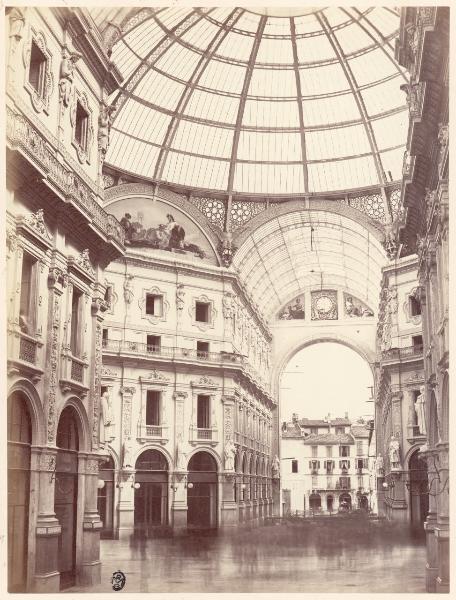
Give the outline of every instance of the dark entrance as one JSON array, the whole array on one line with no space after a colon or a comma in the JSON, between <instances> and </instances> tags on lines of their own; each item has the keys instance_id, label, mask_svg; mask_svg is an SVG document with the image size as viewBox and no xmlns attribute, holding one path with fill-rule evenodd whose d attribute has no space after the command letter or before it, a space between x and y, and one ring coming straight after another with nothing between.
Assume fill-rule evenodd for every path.
<instances>
[{"instance_id":1,"label":"dark entrance","mask_svg":"<svg viewBox=\"0 0 456 600\"><path fill-rule=\"evenodd\" d=\"M7 430L8 450L8 592L26 592L27 582L28 527L29 519L30 471L30 449L32 441L32 426L26 402L21 393L14 393L8 400Z\"/></svg>"},{"instance_id":2,"label":"dark entrance","mask_svg":"<svg viewBox=\"0 0 456 600\"><path fill-rule=\"evenodd\" d=\"M327 509L329 512L333 512L333 508L334 500L333 496L328 496L327 499Z\"/></svg>"},{"instance_id":3,"label":"dark entrance","mask_svg":"<svg viewBox=\"0 0 456 600\"><path fill-rule=\"evenodd\" d=\"M78 461L79 439L75 412L72 407L68 407L63 410L58 424L56 444L58 449L56 461L54 505L55 512L61 526L61 534L59 538L58 553L58 563L60 574L60 588L63 589L75 585L76 559L77 504L78 484Z\"/></svg>"},{"instance_id":4,"label":"dark entrance","mask_svg":"<svg viewBox=\"0 0 456 600\"><path fill-rule=\"evenodd\" d=\"M105 482L102 488L98 487L98 496L97 505L101 520L103 525L99 535L103 539L112 539L114 536L113 520L114 510L114 478L115 466L112 457L109 457L106 462L102 463L99 473L99 481Z\"/></svg>"},{"instance_id":5,"label":"dark entrance","mask_svg":"<svg viewBox=\"0 0 456 600\"><path fill-rule=\"evenodd\" d=\"M138 457L136 464L135 487L134 497L135 511L134 515L135 529L135 533L152 537L154 533L157 533L157 529L167 525L168 521L168 465L166 459L161 452L154 450L147 450Z\"/></svg>"},{"instance_id":6,"label":"dark entrance","mask_svg":"<svg viewBox=\"0 0 456 600\"><path fill-rule=\"evenodd\" d=\"M351 510L352 506L352 502L350 494L346 493L339 495L339 509L346 510Z\"/></svg>"},{"instance_id":7,"label":"dark entrance","mask_svg":"<svg viewBox=\"0 0 456 600\"><path fill-rule=\"evenodd\" d=\"M429 511L428 479L427 464L425 460L419 456L419 451L417 451L410 457L409 468L409 476L410 484L409 488L411 513L411 521L412 525L421 528L426 518Z\"/></svg>"},{"instance_id":8,"label":"dark entrance","mask_svg":"<svg viewBox=\"0 0 456 600\"><path fill-rule=\"evenodd\" d=\"M203 451L197 453L190 459L188 467L187 502L188 507L187 518L187 522L188 528L195 529L213 529L217 528L217 466L213 457L208 453Z\"/></svg>"},{"instance_id":9,"label":"dark entrance","mask_svg":"<svg viewBox=\"0 0 456 600\"><path fill-rule=\"evenodd\" d=\"M314 493L310 495L309 500L309 504L310 510L319 510L321 507L321 496L318 494Z\"/></svg>"},{"instance_id":10,"label":"dark entrance","mask_svg":"<svg viewBox=\"0 0 456 600\"><path fill-rule=\"evenodd\" d=\"M369 502L367 496L363 495L362 494L359 501L359 505L361 509L367 511L369 507Z\"/></svg>"}]
</instances>

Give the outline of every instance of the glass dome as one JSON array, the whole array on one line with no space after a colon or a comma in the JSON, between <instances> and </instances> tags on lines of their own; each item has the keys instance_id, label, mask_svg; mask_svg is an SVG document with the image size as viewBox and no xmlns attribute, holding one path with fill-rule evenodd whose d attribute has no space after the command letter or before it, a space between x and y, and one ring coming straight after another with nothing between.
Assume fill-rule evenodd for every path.
<instances>
[{"instance_id":1,"label":"glass dome","mask_svg":"<svg viewBox=\"0 0 456 600\"><path fill-rule=\"evenodd\" d=\"M395 61L393 47L399 24L399 15L391 8L323 8L319 9L199 8L173 8L137 9L119 18L111 58L124 77L123 89L112 98L116 106L106 164L125 172L152 180L191 188L252 195L298 195L358 188L400 179L408 124L406 100L399 87L408 77ZM100 9L93 17L109 22Z\"/></svg>"}]
</instances>

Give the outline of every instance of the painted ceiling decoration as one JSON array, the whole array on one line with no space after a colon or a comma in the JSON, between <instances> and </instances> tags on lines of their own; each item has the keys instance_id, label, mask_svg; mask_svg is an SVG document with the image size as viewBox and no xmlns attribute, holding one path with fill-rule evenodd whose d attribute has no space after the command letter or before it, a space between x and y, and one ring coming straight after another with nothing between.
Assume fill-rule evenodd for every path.
<instances>
[{"instance_id":1,"label":"painted ceiling decoration","mask_svg":"<svg viewBox=\"0 0 456 600\"><path fill-rule=\"evenodd\" d=\"M407 76L394 60L394 43L400 19L394 8L364 7L355 8L336 7L283 9L263 8L192 8L186 7L122 9L92 9L93 18L99 22L104 36L113 42L111 58L124 76L123 88L111 98L116 108L105 165L154 181L233 194L307 194L384 184L400 179L408 121L406 97L399 87L407 81Z\"/></svg>"}]
</instances>

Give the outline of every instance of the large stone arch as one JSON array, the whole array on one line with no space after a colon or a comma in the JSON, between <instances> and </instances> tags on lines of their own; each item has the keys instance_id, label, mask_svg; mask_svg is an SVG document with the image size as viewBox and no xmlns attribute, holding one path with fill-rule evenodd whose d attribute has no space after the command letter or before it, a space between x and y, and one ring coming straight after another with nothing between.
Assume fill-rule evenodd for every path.
<instances>
[{"instance_id":1,"label":"large stone arch","mask_svg":"<svg viewBox=\"0 0 456 600\"><path fill-rule=\"evenodd\" d=\"M364 213L344 203L331 200L314 198L307 205L301 200L296 200L277 203L256 215L243 227L233 234L233 243L238 248L243 244L245 240L259 228L270 220L280 216L296 212L318 211L335 213L344 216L364 226L379 242L383 242L385 234L385 226Z\"/></svg>"},{"instance_id":2,"label":"large stone arch","mask_svg":"<svg viewBox=\"0 0 456 600\"><path fill-rule=\"evenodd\" d=\"M90 452L93 450L92 445L92 441L91 430L87 413L84 404L81 399L75 396L72 396L65 401L60 407L56 420L57 428L63 411L68 407L72 407L76 415L76 421L78 429L79 452Z\"/></svg>"},{"instance_id":3,"label":"large stone arch","mask_svg":"<svg viewBox=\"0 0 456 600\"><path fill-rule=\"evenodd\" d=\"M187 465L189 464L192 457L199 452L206 452L211 455L214 459L216 463L217 467L217 473L220 473L223 469L222 461L217 453L209 446L201 445L196 448L187 454L186 461L187 459Z\"/></svg>"},{"instance_id":4,"label":"large stone arch","mask_svg":"<svg viewBox=\"0 0 456 600\"><path fill-rule=\"evenodd\" d=\"M25 399L30 418L32 429L32 446L42 446L46 445L46 431L43 407L38 393L36 389L28 380L20 379L13 384L9 389L7 393L7 399L14 393L21 393Z\"/></svg>"},{"instance_id":5,"label":"large stone arch","mask_svg":"<svg viewBox=\"0 0 456 600\"><path fill-rule=\"evenodd\" d=\"M132 464L136 465L138 459L145 451L150 450L155 450L161 453L164 457L167 463L168 467L168 472L173 471L173 459L169 451L164 447L153 442L146 442L137 449L133 455Z\"/></svg>"}]
</instances>

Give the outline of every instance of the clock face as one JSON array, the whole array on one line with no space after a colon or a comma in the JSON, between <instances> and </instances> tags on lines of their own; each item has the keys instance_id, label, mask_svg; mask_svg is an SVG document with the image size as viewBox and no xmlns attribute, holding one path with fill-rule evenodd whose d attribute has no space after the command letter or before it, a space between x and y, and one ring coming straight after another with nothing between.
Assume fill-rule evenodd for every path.
<instances>
[{"instance_id":1,"label":"clock face","mask_svg":"<svg viewBox=\"0 0 456 600\"><path fill-rule=\"evenodd\" d=\"M331 299L327 296L322 296L316 300L316 307L318 311L326 313L330 311L332 307L332 303Z\"/></svg>"}]
</instances>

